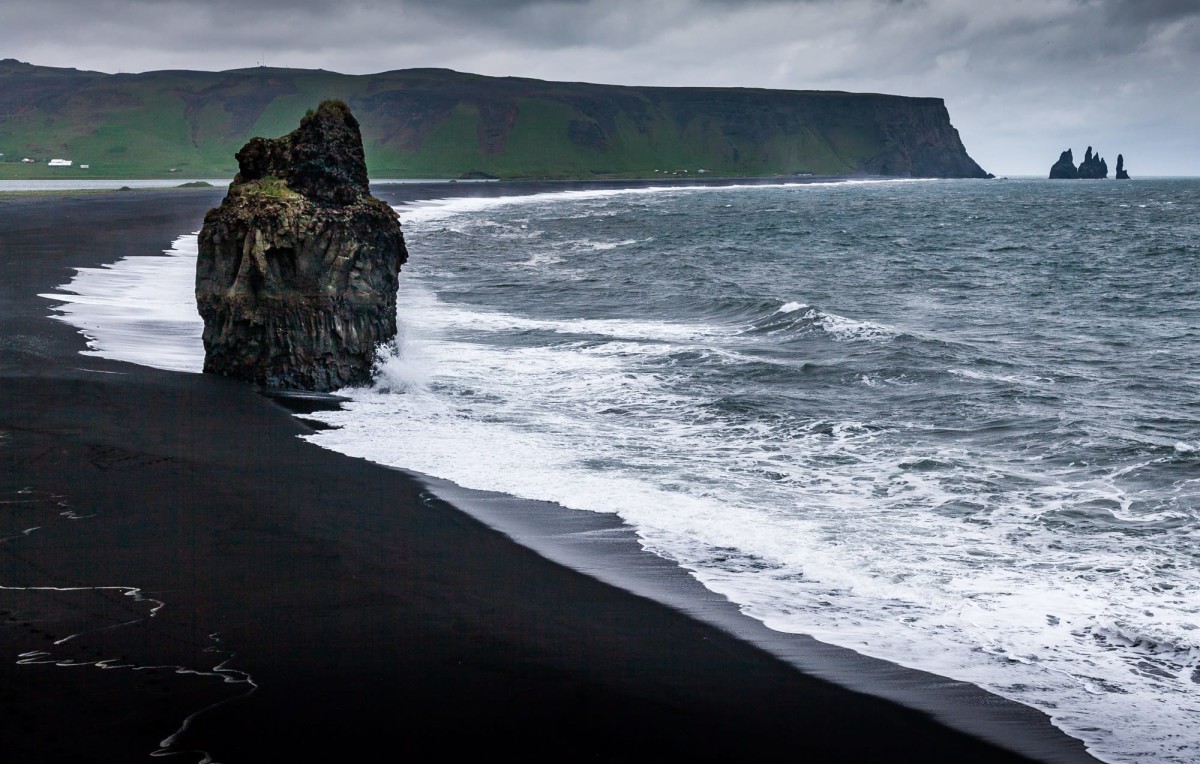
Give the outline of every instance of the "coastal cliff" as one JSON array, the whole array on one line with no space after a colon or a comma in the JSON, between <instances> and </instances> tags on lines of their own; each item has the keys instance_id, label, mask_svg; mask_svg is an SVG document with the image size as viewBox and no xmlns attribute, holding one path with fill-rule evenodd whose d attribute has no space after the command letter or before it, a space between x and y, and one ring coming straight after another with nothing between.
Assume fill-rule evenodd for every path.
<instances>
[{"instance_id":1,"label":"coastal cliff","mask_svg":"<svg viewBox=\"0 0 1200 764\"><path fill-rule=\"evenodd\" d=\"M0 177L161 176L174 172L194 177L230 177L237 169L229 159L253 135L279 135L297 122L305 105L332 98L343 100L363 119L365 159L374 177L612 178L681 176L876 175L907 177L986 177L985 171L969 157L941 99L823 91L795 91L742 88L670 88L617 86L478 76L441 69L412 69L357 76L320 71L263 67L222 72L152 72L117 75L33 66L9 59L0 62L0 144L9 147L0 162ZM73 168L47 167L50 157L73 160ZM37 160L23 166L14 156Z\"/></svg>"},{"instance_id":2,"label":"coastal cliff","mask_svg":"<svg viewBox=\"0 0 1200 764\"><path fill-rule=\"evenodd\" d=\"M343 102L327 101L304 117L296 131L277 139L253 138L237 155L240 170L221 205L207 214L199 238L196 283L197 306L204 321L205 371L241 378L265 387L325 391L368 382L377 346L395 337L398 272L408 256L396 214L388 205L370 195L359 124Z\"/></svg>"}]
</instances>

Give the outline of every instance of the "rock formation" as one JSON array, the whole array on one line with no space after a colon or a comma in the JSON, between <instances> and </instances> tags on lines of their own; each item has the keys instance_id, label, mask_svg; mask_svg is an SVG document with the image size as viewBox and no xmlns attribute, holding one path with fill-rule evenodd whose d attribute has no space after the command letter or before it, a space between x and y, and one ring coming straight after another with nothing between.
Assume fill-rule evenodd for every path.
<instances>
[{"instance_id":1,"label":"rock formation","mask_svg":"<svg viewBox=\"0 0 1200 764\"><path fill-rule=\"evenodd\" d=\"M1119 154L1117 159L1115 179L1119 180L1126 179L1131 179L1124 167L1123 155Z\"/></svg>"},{"instance_id":2,"label":"rock formation","mask_svg":"<svg viewBox=\"0 0 1200 764\"><path fill-rule=\"evenodd\" d=\"M1074 164L1072 152L1069 148L1061 154L1058 161L1051 167L1049 179L1104 179L1108 177L1108 167L1106 161L1097 153L1093 154L1092 146L1088 146L1083 160L1077 169ZM1118 174L1122 171L1123 158L1119 154L1118 161Z\"/></svg>"},{"instance_id":3,"label":"rock formation","mask_svg":"<svg viewBox=\"0 0 1200 764\"><path fill-rule=\"evenodd\" d=\"M1078 172L1073 160L1072 149L1068 149L1061 153L1059 160L1051 167L1049 177L1051 179L1076 179L1079 177Z\"/></svg>"},{"instance_id":4,"label":"rock formation","mask_svg":"<svg viewBox=\"0 0 1200 764\"><path fill-rule=\"evenodd\" d=\"M200 234L196 281L197 306L204 321L205 371L236 377L267 387L325 391L368 382L378 346L395 338L398 272L408 256L395 211L370 194L359 125L344 102L328 100L303 118L298 129L278 139L253 138L236 154L240 169L221 205L207 214Z\"/></svg>"},{"instance_id":5,"label":"rock formation","mask_svg":"<svg viewBox=\"0 0 1200 764\"><path fill-rule=\"evenodd\" d=\"M1108 175L1108 168L1106 163L1100 156L1098 152L1093 155L1091 146L1088 145L1083 162L1079 165L1078 172L1079 179L1105 179Z\"/></svg>"}]
</instances>

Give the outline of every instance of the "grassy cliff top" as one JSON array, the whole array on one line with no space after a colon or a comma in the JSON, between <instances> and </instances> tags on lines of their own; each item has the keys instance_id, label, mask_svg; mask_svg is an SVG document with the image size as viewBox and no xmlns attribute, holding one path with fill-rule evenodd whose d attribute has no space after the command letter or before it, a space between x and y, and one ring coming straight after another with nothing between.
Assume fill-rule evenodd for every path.
<instances>
[{"instance_id":1,"label":"grassy cliff top","mask_svg":"<svg viewBox=\"0 0 1200 764\"><path fill-rule=\"evenodd\" d=\"M675 88L619 86L489 77L440 69L408 69L369 75L346 75L319 70L260 68L213 72L165 71L117 75L35 66L7 59L0 65L0 178L131 177L231 177L238 170L234 154L253 136L279 136L291 130L309 109L330 98L345 101L361 123L367 167L373 177L456 177L471 174L509 178L673 177L677 175L818 175L979 176L984 172L968 157L940 99L821 91L790 91L737 88ZM50 159L71 160L70 167L49 167Z\"/></svg>"}]
</instances>

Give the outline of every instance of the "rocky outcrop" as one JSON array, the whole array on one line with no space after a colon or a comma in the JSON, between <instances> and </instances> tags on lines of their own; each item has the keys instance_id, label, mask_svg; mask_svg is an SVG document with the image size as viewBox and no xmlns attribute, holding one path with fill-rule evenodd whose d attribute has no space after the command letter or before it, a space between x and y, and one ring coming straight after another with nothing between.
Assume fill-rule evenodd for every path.
<instances>
[{"instance_id":1,"label":"rocky outcrop","mask_svg":"<svg viewBox=\"0 0 1200 764\"><path fill-rule=\"evenodd\" d=\"M1068 149L1061 154L1058 161L1050 168L1049 179L1104 179L1108 177L1108 167L1106 161L1097 153L1093 154L1092 146L1088 146L1083 160L1077 169L1074 164L1072 151ZM1123 158L1119 154L1118 161L1118 179L1122 171Z\"/></svg>"},{"instance_id":2,"label":"rocky outcrop","mask_svg":"<svg viewBox=\"0 0 1200 764\"><path fill-rule=\"evenodd\" d=\"M207 214L200 235L196 279L197 305L204 321L205 371L235 377L269 388L325 391L368 382L378 346L395 338L398 273L408 256L395 211L370 195L359 124L343 102L327 101L303 118L298 129L278 139L253 138L237 155L239 171L221 205Z\"/></svg>"},{"instance_id":3,"label":"rocky outcrop","mask_svg":"<svg viewBox=\"0 0 1200 764\"><path fill-rule=\"evenodd\" d=\"M1128 180L1130 177L1124 167L1123 155L1119 154L1117 159L1115 179L1120 180Z\"/></svg>"},{"instance_id":4,"label":"rocky outcrop","mask_svg":"<svg viewBox=\"0 0 1200 764\"><path fill-rule=\"evenodd\" d=\"M1106 162L1102 159L1098 153L1093 155L1091 146L1087 146L1084 159L1079 166L1078 171L1078 177L1081 179L1105 179L1108 175L1108 168Z\"/></svg>"},{"instance_id":5,"label":"rocky outcrop","mask_svg":"<svg viewBox=\"0 0 1200 764\"><path fill-rule=\"evenodd\" d=\"M1079 177L1078 172L1073 160L1073 154L1071 149L1067 149L1061 153L1059 159L1050 169L1049 179L1076 179Z\"/></svg>"}]
</instances>

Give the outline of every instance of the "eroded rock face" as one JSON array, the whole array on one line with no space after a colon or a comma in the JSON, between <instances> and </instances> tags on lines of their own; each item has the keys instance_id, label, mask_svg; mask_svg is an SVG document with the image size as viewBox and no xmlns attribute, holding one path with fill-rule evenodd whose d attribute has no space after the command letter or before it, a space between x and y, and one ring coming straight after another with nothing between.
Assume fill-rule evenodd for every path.
<instances>
[{"instance_id":1,"label":"eroded rock face","mask_svg":"<svg viewBox=\"0 0 1200 764\"><path fill-rule=\"evenodd\" d=\"M1082 179L1105 179L1108 175L1108 167L1106 161L1097 153L1093 155L1091 145L1086 149L1084 161L1080 165L1078 169L1078 177Z\"/></svg>"},{"instance_id":2,"label":"eroded rock face","mask_svg":"<svg viewBox=\"0 0 1200 764\"><path fill-rule=\"evenodd\" d=\"M378 346L395 338L398 273L408 256L395 211L369 193L359 125L344 102L326 101L303 119L298 129L278 139L253 138L237 155L239 171L221 205L207 214L199 239L196 285L197 306L204 321L205 371L236 377L270 388L325 391L368 382Z\"/></svg>"},{"instance_id":3,"label":"eroded rock face","mask_svg":"<svg viewBox=\"0 0 1200 764\"><path fill-rule=\"evenodd\" d=\"M1050 169L1049 179L1106 179L1108 175L1108 165L1098 152L1093 154L1092 146L1088 146L1083 160L1076 169L1070 148L1062 153L1059 159ZM1118 179L1123 171L1123 157L1118 155Z\"/></svg>"},{"instance_id":4,"label":"eroded rock face","mask_svg":"<svg viewBox=\"0 0 1200 764\"><path fill-rule=\"evenodd\" d=\"M1076 179L1079 177L1077 168L1074 163L1072 150L1069 149L1061 153L1057 162L1051 167L1049 177L1051 179Z\"/></svg>"},{"instance_id":5,"label":"eroded rock face","mask_svg":"<svg viewBox=\"0 0 1200 764\"><path fill-rule=\"evenodd\" d=\"M1117 159L1115 179L1119 180L1126 179L1131 179L1124 165L1123 155L1119 154Z\"/></svg>"}]
</instances>

